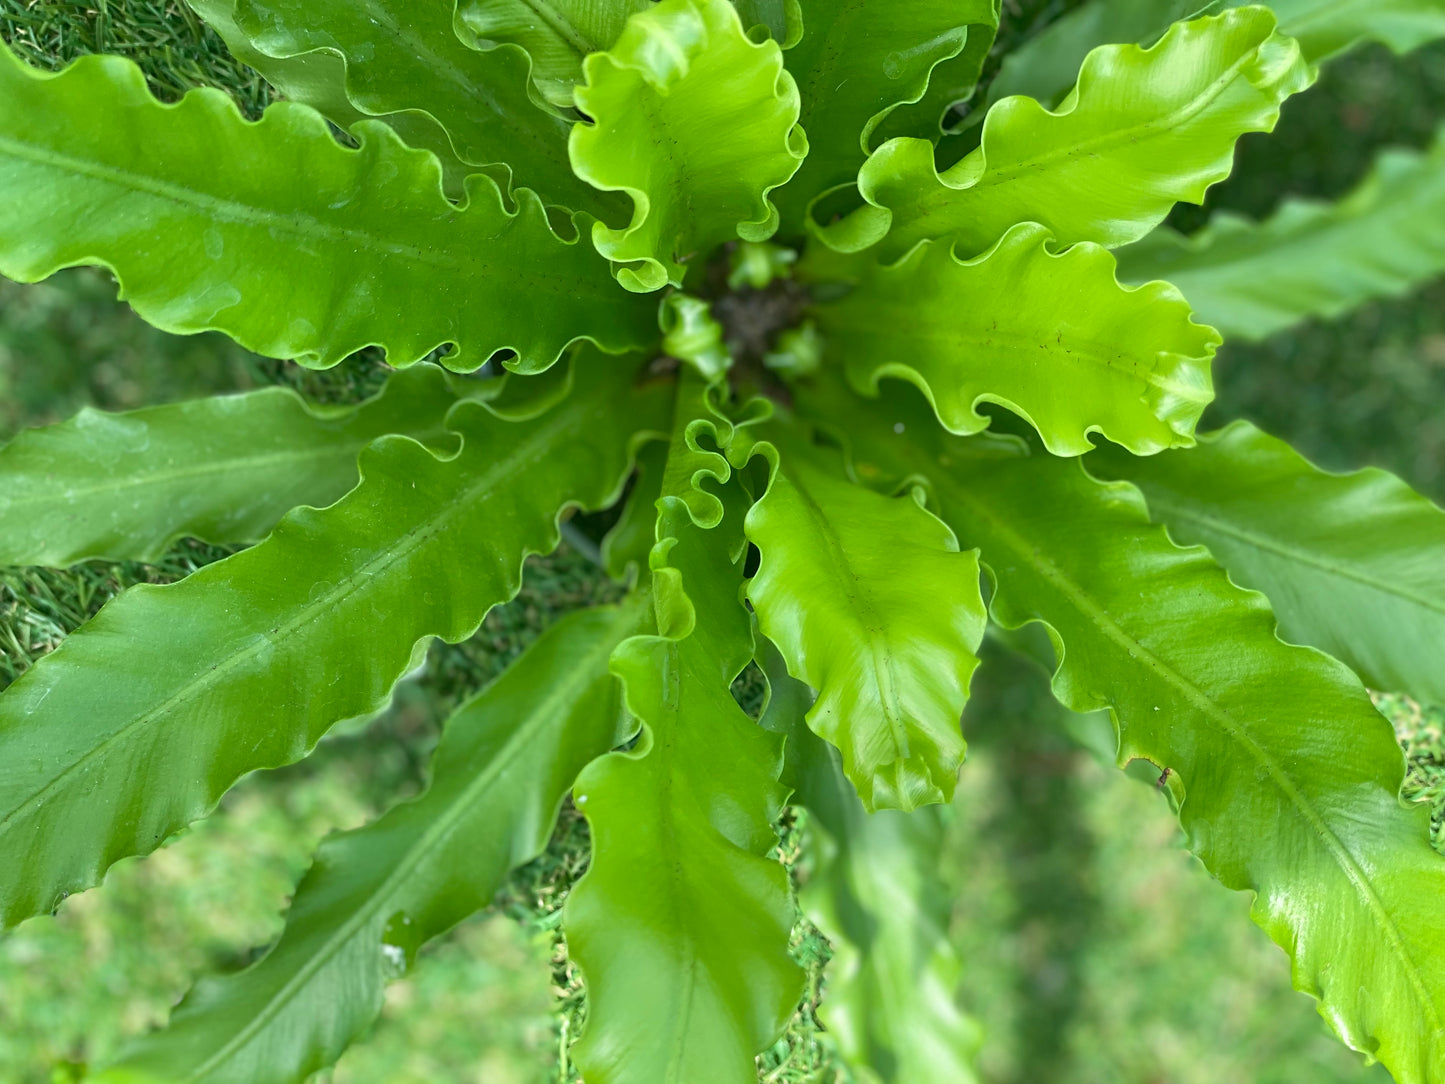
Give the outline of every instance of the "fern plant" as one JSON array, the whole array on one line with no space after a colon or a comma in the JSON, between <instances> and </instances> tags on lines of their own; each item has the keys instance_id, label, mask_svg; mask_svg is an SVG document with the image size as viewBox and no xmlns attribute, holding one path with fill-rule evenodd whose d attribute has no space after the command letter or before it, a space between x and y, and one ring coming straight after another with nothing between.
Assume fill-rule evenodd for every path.
<instances>
[{"instance_id":1,"label":"fern plant","mask_svg":"<svg viewBox=\"0 0 1445 1084\"><path fill-rule=\"evenodd\" d=\"M574 1058L592 1082L744 1082L799 1000L788 876L769 855L785 804L807 808L821 849L804 904L838 948L824 1012L845 1058L864 1080L971 1080L972 1027L954 1008L933 848L966 751L959 723L984 636L1047 654L1066 707L1111 713L1121 762L1152 762L1200 860L1226 887L1254 892L1254 918L1291 957L1294 981L1344 1041L1410 1084L1445 1081L1445 861L1430 848L1427 810L1401 803L1402 754L1365 685L1445 702L1445 515L1389 474L1328 475L1248 423L1197 436L1220 332L1249 338L1407 287L1445 269L1445 171L1440 153L1389 152L1357 192L1334 206L1289 203L1267 223L1227 219L1186 240L1160 224L1228 174L1239 137L1266 130L1327 59L1369 39L1403 52L1445 32L1439 0L1280 0L1268 7L1090 0L1012 53L978 93L1001 16L997 0L832 3L827 0L470 0L431 4L190 0L234 52L289 98L250 123L219 90L160 104L129 60L90 56L51 76L0 50L0 272L28 283L78 263L108 267L139 315L172 333L219 329L253 351L321 368L375 345L396 369L374 399L324 410L280 389L75 419L23 434L0 452L0 564L153 558L181 535L245 548L171 586L131 588L0 695L0 915L7 926L45 911L208 812L244 773L300 760L332 726L379 711L434 638L460 642L517 589L524 557L553 549L571 512L614 510L599 558L630 590L621 604L571 614L449 721L423 795L322 844L275 946L246 971L201 981L171 1018L94 1076L101 1081L296 1081L325 1068L367 1029L419 946L486 905L509 870L539 853L569 792L592 829L593 863L565 907L565 935L586 977L590 1017ZM769 701L755 722L730 692L749 664L766 674Z\"/></svg>"}]
</instances>

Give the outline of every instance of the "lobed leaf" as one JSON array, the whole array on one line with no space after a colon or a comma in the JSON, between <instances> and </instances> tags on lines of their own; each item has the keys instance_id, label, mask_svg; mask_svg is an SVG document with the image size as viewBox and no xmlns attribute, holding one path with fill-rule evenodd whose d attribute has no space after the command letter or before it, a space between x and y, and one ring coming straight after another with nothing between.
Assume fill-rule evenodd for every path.
<instances>
[{"instance_id":1,"label":"lobed leaf","mask_svg":"<svg viewBox=\"0 0 1445 1084\"><path fill-rule=\"evenodd\" d=\"M798 900L805 914L827 936L832 949L825 995L817 1014L861 1084L909 1084L942 1079L954 1084L976 1084L973 1065L981 1040L979 1024L960 1010L956 997L962 966L947 934L953 901L938 870L945 822L942 810L927 807L905 814L894 811L867 812L842 771L837 752L811 732L803 719L814 699L807 685L791 677L777 646L760 637L756 659L768 680L768 698L760 724L785 737L785 779L794 789L793 802L807 808L805 847L814 864Z\"/></svg>"},{"instance_id":2,"label":"lobed leaf","mask_svg":"<svg viewBox=\"0 0 1445 1084\"><path fill-rule=\"evenodd\" d=\"M923 389L946 427L959 434L982 431L990 420L976 409L981 402L998 403L1029 421L1056 455L1082 454L1092 447L1087 434L1098 431L1140 455L1192 443L1194 427L1212 394L1209 364L1220 339L1212 329L1192 323L1188 303L1166 282L1129 290L1116 282L1112 254L1096 244L1079 244L1057 253L1045 228L1027 222L1013 228L989 251L973 260L960 260L945 242L923 242L893 267L847 259L842 272L861 279L854 292L816 305L813 314L824 336L826 355L843 365L855 390L874 396L883 377L901 377ZM816 279L832 274L826 254L818 252L804 269Z\"/></svg>"},{"instance_id":3,"label":"lobed leaf","mask_svg":"<svg viewBox=\"0 0 1445 1084\"><path fill-rule=\"evenodd\" d=\"M656 389L632 390L631 365L592 356L580 364L576 390L561 407L528 422L505 422L475 403L461 403L448 423L464 440L459 454L443 461L408 437L389 437L372 443L361 455L362 484L328 510L296 509L262 543L166 587L133 587L0 694L0 904L0 921L7 925L52 908L66 893L88 887L118 858L154 850L172 832L207 812L241 774L298 760L337 721L376 712L432 636L455 642L473 633L490 607L516 593L523 558L558 544L556 517L566 505L597 508L613 501L630 466L634 435L655 424L662 404Z\"/></svg>"},{"instance_id":4,"label":"lobed leaf","mask_svg":"<svg viewBox=\"0 0 1445 1084\"><path fill-rule=\"evenodd\" d=\"M234 21L256 50L281 60L323 52L341 58L346 98L364 114L389 118L396 114L430 118L445 134L457 158L470 166L508 165L515 183L535 190L545 201L603 217L620 217L622 206L581 182L569 169L566 143L571 119L534 101L530 93L531 62L526 52L514 45L502 45L483 53L465 45L454 29L455 0L427 0L423 3L381 0L234 0Z\"/></svg>"},{"instance_id":5,"label":"lobed leaf","mask_svg":"<svg viewBox=\"0 0 1445 1084\"><path fill-rule=\"evenodd\" d=\"M611 51L589 55L584 62L585 85L575 88L576 105L593 121L574 127L569 148L575 173L601 190L626 192L635 204L631 224L620 230L595 222L592 237L597 250L616 264L617 280L629 290L643 292L681 283L687 260L727 240L763 241L777 229L778 214L766 195L792 177L806 153L806 139L797 125L800 98L792 77L784 71L781 51L776 41L750 42L728 0L664 0L633 16Z\"/></svg>"},{"instance_id":6,"label":"lobed leaf","mask_svg":"<svg viewBox=\"0 0 1445 1084\"><path fill-rule=\"evenodd\" d=\"M1143 491L1151 517L1181 543L1206 545L1235 581L1269 597L1285 639L1318 647L1349 664L1372 688L1403 691L1428 702L1445 704L1445 667L1441 666L1440 645L1445 644L1445 512L1392 475L1373 468L1339 476L1319 470L1283 442L1242 421L1204 437L1188 455L1168 454L1142 461L1105 446L1087 460L1096 473L1133 482Z\"/></svg>"},{"instance_id":7,"label":"lobed leaf","mask_svg":"<svg viewBox=\"0 0 1445 1084\"><path fill-rule=\"evenodd\" d=\"M964 48L954 56L938 63L930 75L927 89L919 101L900 106L888 115L874 130L874 145L902 136L921 138L936 142L944 135L957 130L961 121L950 113L957 106L969 102L978 86L987 59L994 46L999 26L1002 0L992 0L976 11L976 20L967 26Z\"/></svg>"},{"instance_id":8,"label":"lobed leaf","mask_svg":"<svg viewBox=\"0 0 1445 1084\"><path fill-rule=\"evenodd\" d=\"M613 648L639 625L645 593L620 608L589 609L563 617L489 687L458 710L446 724L427 791L363 828L331 836L321 844L312 868L298 886L281 939L262 959L242 972L203 980L177 1008L167 1028L138 1039L96 1078L99 1084L154 1079L216 1084L303 1080L331 1063L377 1019L387 981L411 963L417 948L488 904L510 870L544 851L563 798L580 770L615 744L623 727L619 689L606 664Z\"/></svg>"},{"instance_id":9,"label":"lobed leaf","mask_svg":"<svg viewBox=\"0 0 1445 1084\"><path fill-rule=\"evenodd\" d=\"M187 5L219 35L233 57L257 71L287 100L312 106L338 127L348 131L358 122L371 117L353 104L346 91L346 59L325 49L277 59L259 50L237 24L234 15L235 0L186 0ZM447 133L428 112L412 111L386 115L386 121L409 146L430 150L437 155L443 170L447 195L460 199L464 193L464 176L477 170L464 164L456 155Z\"/></svg>"},{"instance_id":10,"label":"lobed leaf","mask_svg":"<svg viewBox=\"0 0 1445 1084\"><path fill-rule=\"evenodd\" d=\"M745 544L741 531L744 496L721 454L703 446L704 439L726 445L729 426L710 406L702 379L684 372L660 500L651 566L658 635L634 637L617 648L611 667L623 683L626 705L645 727L637 747L593 761L578 781L575 801L593 829L593 863L566 903L568 948L585 975L589 997L588 1024L573 1056L589 1084L669 1081L756 1082L754 1056L780 1034L800 994L802 975L786 953L793 914L785 870L765 857L776 841L772 825L782 806L780 741L755 725L734 702L729 687L752 653L750 618L740 601Z\"/></svg>"},{"instance_id":11,"label":"lobed leaf","mask_svg":"<svg viewBox=\"0 0 1445 1084\"><path fill-rule=\"evenodd\" d=\"M382 344L395 365L411 364L447 342L458 347L443 360L451 368L478 368L494 351L516 351L511 367L531 371L547 368L570 342L586 339L613 353L650 344L657 334L651 305L619 296L603 263L583 244L559 240L534 194L518 192L519 210L507 213L496 185L483 176L469 179L465 206L455 206L442 196L440 168L431 153L408 149L385 124L367 121L358 126L359 150L339 146L321 116L307 107L279 102L258 123L245 122L220 91L197 90L169 107L150 97L138 67L118 57L86 56L56 76L34 71L0 49L0 273L31 283L73 264L101 264L113 269L135 311L161 329L183 334L215 328L260 353L324 368L366 345Z\"/></svg>"},{"instance_id":12,"label":"lobed leaf","mask_svg":"<svg viewBox=\"0 0 1445 1084\"><path fill-rule=\"evenodd\" d=\"M872 131L897 106L921 99L937 66L962 52L974 25L997 25L994 0L928 0L902 5L870 3L865 0L797 0L802 22L802 38L785 54L786 67L797 83L801 101L800 123L808 135L808 155L792 181L776 194L784 235L802 235L804 213L810 201L824 191L853 182L873 144Z\"/></svg>"},{"instance_id":13,"label":"lobed leaf","mask_svg":"<svg viewBox=\"0 0 1445 1084\"><path fill-rule=\"evenodd\" d=\"M1170 770L1190 847L1225 886L1254 892L1254 919L1292 956L1294 986L1318 998L1320 1012L1350 1046L1382 1061L1401 1084L1425 1084L1445 1075L1445 957L1437 934L1445 924L1445 860L1429 847L1427 809L1400 803L1404 762L1392 730L1349 669L1318 651L1282 643L1263 596L1237 588L1201 548L1179 549L1149 520L1139 493L1128 484L1098 482L1077 463L1041 455L975 457L969 443L929 428L927 410L911 395L832 421L850 426L861 474L878 479L927 476L943 517L965 542L977 543L997 585L990 612L1007 629L1043 622L1062 660L1053 682L1058 699L1077 712L1109 707L1117 720L1120 763L1141 757ZM909 436L896 436L889 424L904 420Z\"/></svg>"},{"instance_id":14,"label":"lobed leaf","mask_svg":"<svg viewBox=\"0 0 1445 1084\"><path fill-rule=\"evenodd\" d=\"M1163 277L1180 288L1203 317L1230 338L1259 340L1309 317L1334 317L1378 296L1398 296L1445 271L1445 128L1441 128L1427 153L1403 149L1386 149L1362 184L1337 203L1292 198L1262 224L1228 213L1217 214L1205 229L1187 238L1164 226L1118 253L1122 278L1137 282Z\"/></svg>"},{"instance_id":15,"label":"lobed leaf","mask_svg":"<svg viewBox=\"0 0 1445 1084\"><path fill-rule=\"evenodd\" d=\"M1138 239L1163 220L1176 201L1201 202L1208 187L1229 175L1235 141L1246 132L1273 130L1282 100L1308 86L1315 76L1294 41L1276 32L1273 15L1263 7L1248 7L1174 26L1151 50L1123 44L1094 50L1084 61L1075 90L1052 112L1032 99L1016 97L999 102L985 117L980 146L942 174L935 169L932 143L917 139L895 139L877 148L859 174L859 189L867 205L819 232L824 241L842 252L874 247L883 259L897 258L925 238L951 238L967 256L984 251L1016 223L1035 220L1050 228L1062 244L1090 240L1113 247Z\"/></svg>"},{"instance_id":16,"label":"lobed leaf","mask_svg":"<svg viewBox=\"0 0 1445 1084\"><path fill-rule=\"evenodd\" d=\"M885 498L838 475L782 428L766 431L773 444L759 446L771 468L767 491L746 514L746 536L760 551L760 565L747 590L762 632L779 647L793 675L819 691L807 718L808 727L842 751L843 769L867 809L910 809L951 800L966 750L960 723L986 620L975 553L960 553L954 533L921 506L918 494L898 499Z\"/></svg>"},{"instance_id":17,"label":"lobed leaf","mask_svg":"<svg viewBox=\"0 0 1445 1084\"><path fill-rule=\"evenodd\" d=\"M442 422L456 399L439 369L424 365L393 374L380 395L354 407L316 408L289 389L273 388L110 414L86 408L67 422L24 432L0 451L0 564L65 566L90 558L145 561L157 559L178 536L189 535L216 544L252 543L265 537L287 511L299 505L326 506L342 496L357 483L357 454L372 440L393 433L407 434L440 454L456 444Z\"/></svg>"},{"instance_id":18,"label":"lobed leaf","mask_svg":"<svg viewBox=\"0 0 1445 1084\"><path fill-rule=\"evenodd\" d=\"M581 80L582 60L591 53L604 51L614 44L630 16L651 6L651 0L460 0L456 5L457 32L475 48L486 49L509 44L522 48L532 61L531 79L544 98L555 106L570 107L573 103L573 88Z\"/></svg>"}]
</instances>

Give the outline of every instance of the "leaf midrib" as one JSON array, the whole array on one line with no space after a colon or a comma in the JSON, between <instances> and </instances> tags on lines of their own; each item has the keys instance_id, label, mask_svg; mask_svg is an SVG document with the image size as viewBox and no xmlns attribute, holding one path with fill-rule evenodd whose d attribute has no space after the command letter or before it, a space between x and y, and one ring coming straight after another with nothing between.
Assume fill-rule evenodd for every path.
<instances>
[{"instance_id":1,"label":"leaf midrib","mask_svg":"<svg viewBox=\"0 0 1445 1084\"><path fill-rule=\"evenodd\" d=\"M341 583L318 598L301 605L293 617L279 626L276 632L253 637L247 645L185 683L162 702L132 719L97 743L0 818L0 836L8 830L10 823L33 803L40 802L76 770L135 731L170 712L176 706L245 663L261 651L284 641L354 594L371 586L392 566L411 557L414 552L433 539L462 509L471 509L474 496L497 476L505 474L528 455L536 445L550 439L574 411L559 410L550 423L510 450L502 459L493 462L464 493L447 502L426 528L413 530L403 539L352 571Z\"/></svg>"},{"instance_id":2,"label":"leaf midrib","mask_svg":"<svg viewBox=\"0 0 1445 1084\"><path fill-rule=\"evenodd\" d=\"M1050 583L1118 647L1148 667L1165 683L1172 686L1204 716L1217 724L1251 754L1287 800L1315 832L1375 919L1399 960L1419 1004L1425 1006L1433 1031L1443 1027L1424 981L1391 914L1380 899L1358 863L1325 819L1315 811L1280 764L1234 721L1229 712L1217 707L1206 694L1127 632L1075 582L1047 558L946 475L935 470L929 473L953 500L987 522L1021 562L1029 566Z\"/></svg>"},{"instance_id":3,"label":"leaf midrib","mask_svg":"<svg viewBox=\"0 0 1445 1084\"><path fill-rule=\"evenodd\" d=\"M115 187L179 205L199 217L253 230L274 230L293 238L315 238L336 246L362 244L373 252L387 257L400 257L453 274L465 274L462 261L446 251L385 240L362 230L333 225L309 213L280 211L248 205L108 164L88 161L50 148L31 144L0 134L0 151L48 169L71 173ZM478 264L476 247L466 249L466 256ZM453 215L463 217L466 211L453 208ZM342 153L354 153L338 147Z\"/></svg>"},{"instance_id":4,"label":"leaf midrib","mask_svg":"<svg viewBox=\"0 0 1445 1084\"><path fill-rule=\"evenodd\" d=\"M1279 539L1251 531L1236 523L1156 495L1157 490L1147 489L1146 500L1151 509L1160 509L1163 519L1181 519L1200 525L1203 532L1213 531L1265 552L1317 569L1322 572L1360 585L1445 616L1445 599L1437 600L1405 591L1400 586L1345 564L1335 564L1303 548L1295 547Z\"/></svg>"},{"instance_id":5,"label":"leaf midrib","mask_svg":"<svg viewBox=\"0 0 1445 1084\"><path fill-rule=\"evenodd\" d=\"M935 213L956 210L954 200L1013 179L1021 173L1048 167L1059 160L1094 154L1098 151L1122 143L1139 143L1139 133L1152 133L1145 137L1150 141L1192 120L1217 100L1234 82L1243 68L1257 57L1262 42L1257 44L1236 61L1197 97L1166 114L1126 128L1111 128L1091 138L1058 147L1047 153L989 169L985 144L975 152L984 167L978 177L960 186L950 184L946 174L935 176L939 186L922 200L918 217L911 227L915 232ZM1066 115L1045 111L1046 116L1057 119L1079 115L1077 109ZM971 155L949 172L961 172L972 159Z\"/></svg>"},{"instance_id":6,"label":"leaf midrib","mask_svg":"<svg viewBox=\"0 0 1445 1084\"><path fill-rule=\"evenodd\" d=\"M620 610L608 634L579 661L535 710L513 730L498 756L494 757L433 820L405 857L344 923L334 929L320 947L248 1023L215 1053L183 1079L186 1084L200 1080L245 1044L310 981L312 975L392 898L395 885L402 883L436 846L442 844L485 789L519 757L527 743L522 740L542 727L560 702L573 700L574 691L606 673L605 667L596 667L597 657L607 658L614 646L611 633L616 626L632 620L631 611ZM413 800L412 805L425 801L426 793Z\"/></svg>"}]
</instances>

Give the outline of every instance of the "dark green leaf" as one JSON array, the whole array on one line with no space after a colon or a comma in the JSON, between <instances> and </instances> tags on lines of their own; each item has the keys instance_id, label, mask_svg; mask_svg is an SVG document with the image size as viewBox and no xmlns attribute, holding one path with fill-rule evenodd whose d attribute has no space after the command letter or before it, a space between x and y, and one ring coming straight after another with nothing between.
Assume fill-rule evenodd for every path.
<instances>
[{"instance_id":1,"label":"dark green leaf","mask_svg":"<svg viewBox=\"0 0 1445 1084\"><path fill-rule=\"evenodd\" d=\"M113 861L150 852L177 828L206 813L233 782L248 771L298 760L336 722L378 711L431 636L455 642L473 633L489 608L516 592L523 558L558 544L557 513L569 503L595 508L611 502L629 468L635 434L658 422L663 400L656 390L633 391L630 365L594 356L579 360L578 387L563 406L531 422L504 422L478 404L462 403L450 421L465 443L457 457L443 461L407 437L389 437L371 444L361 456L362 484L327 510L296 509L265 542L168 586L131 588L0 695L0 903L4 925L49 909L66 893L92 885Z\"/></svg>"},{"instance_id":2,"label":"dark green leaf","mask_svg":"<svg viewBox=\"0 0 1445 1084\"><path fill-rule=\"evenodd\" d=\"M86 408L70 421L23 433L0 451L0 564L66 566L89 558L153 561L183 534L221 545L260 541L293 506L328 506L358 482L357 453L372 440L390 433L404 433L440 452L456 446L442 422L456 398L438 369L426 364L394 374L380 395L356 407L314 408L289 389L277 388L110 414Z\"/></svg>"}]
</instances>

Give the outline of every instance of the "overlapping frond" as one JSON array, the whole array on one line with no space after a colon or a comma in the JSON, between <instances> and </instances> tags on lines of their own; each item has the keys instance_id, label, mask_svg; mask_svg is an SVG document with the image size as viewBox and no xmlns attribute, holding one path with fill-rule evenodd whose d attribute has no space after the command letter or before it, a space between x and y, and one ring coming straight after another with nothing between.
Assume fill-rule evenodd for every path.
<instances>
[{"instance_id":1,"label":"overlapping frond","mask_svg":"<svg viewBox=\"0 0 1445 1084\"><path fill-rule=\"evenodd\" d=\"M632 17L611 51L589 55L584 64L586 84L575 89L577 105L592 122L576 125L571 136L571 161L576 174L602 190L627 192L635 205L629 226L617 230L596 222L592 238L598 250L617 265L617 280L630 291L648 291L681 283L687 262L729 239L764 240L778 228L778 214L767 194L793 176L806 152L806 139L797 125L799 100L796 84L784 70L781 49L773 39L754 44L747 38L737 13L727 0L665 0Z\"/></svg>"},{"instance_id":2,"label":"overlapping frond","mask_svg":"<svg viewBox=\"0 0 1445 1084\"><path fill-rule=\"evenodd\" d=\"M877 265L862 259L843 260L836 270L825 256L805 263L804 271L821 279L838 274L859 279L853 292L813 309L829 357L840 363L859 392L873 395L884 376L902 377L924 390L945 425L955 433L978 433L990 423L976 408L983 402L999 403L1029 421L1056 454L1080 454L1090 449L1089 432L1100 432L1140 454L1191 444L1193 429L1212 395L1209 365L1220 337L1211 329L1192 322L1188 303L1166 282L1131 290L1117 284L1113 255L1096 244L1081 244L1056 252L1046 229L1028 222L1012 228L998 244L977 259L960 260L945 242L923 242L896 265Z\"/></svg>"},{"instance_id":3,"label":"overlapping frond","mask_svg":"<svg viewBox=\"0 0 1445 1084\"><path fill-rule=\"evenodd\" d=\"M1139 459L1105 447L1087 460L1094 473L1130 481L1142 489L1151 515L1180 543L1205 544L1238 584L1268 596L1286 640L1313 645L1348 663L1372 688L1404 692L1430 703L1445 703L1445 670L1440 653L1445 640L1445 512L1392 475L1373 468L1339 476L1319 470L1283 442L1242 421L1203 437L1192 452Z\"/></svg>"},{"instance_id":4,"label":"overlapping frond","mask_svg":"<svg viewBox=\"0 0 1445 1084\"><path fill-rule=\"evenodd\" d=\"M1121 278L1132 283L1164 278L1180 288L1199 314L1229 338L1261 339L1309 317L1334 317L1376 297L1399 295L1445 271L1445 128L1425 153L1400 148L1385 150L1361 185L1339 202L1289 199L1266 221L1258 223L1230 213L1218 213L1204 230L1187 238L1164 226L1118 253Z\"/></svg>"},{"instance_id":5,"label":"overlapping frond","mask_svg":"<svg viewBox=\"0 0 1445 1084\"><path fill-rule=\"evenodd\" d=\"M986 250L1017 222L1034 221L1047 225L1061 242L1093 241L1113 247L1138 239L1160 222L1177 201L1201 202L1208 187L1230 174L1235 143L1244 133L1273 130L1282 100L1308 86L1315 76L1293 40L1277 32L1273 15L1263 7L1248 7L1176 25L1150 50L1121 44L1097 49L1084 60L1075 88L1054 112L1030 98L1012 97L993 106L984 121L980 146L942 174L935 168L932 142L916 139L894 139L874 151L860 173L858 187L867 205L819 231L822 239L841 252L875 248L882 258L897 258L925 238L952 238L966 256Z\"/></svg>"},{"instance_id":6,"label":"overlapping frond","mask_svg":"<svg viewBox=\"0 0 1445 1084\"><path fill-rule=\"evenodd\" d=\"M186 534L218 545L259 542L293 506L327 506L357 484L357 454L371 440L393 433L408 435L440 453L454 449L457 440L442 423L457 398L438 369L425 365L395 373L378 396L354 407L316 408L288 389L276 388L110 414L87 408L65 423L24 432L0 451L0 564L65 566L87 559L154 561L177 538Z\"/></svg>"},{"instance_id":7,"label":"overlapping frond","mask_svg":"<svg viewBox=\"0 0 1445 1084\"><path fill-rule=\"evenodd\" d=\"M665 401L656 389L633 390L630 365L594 356L580 367L574 394L559 408L528 422L502 422L479 404L463 403L449 421L464 443L456 457L443 460L407 437L383 438L362 453L360 486L328 510L296 509L262 544L202 569L174 586L131 588L0 695L0 907L5 926L52 907L65 894L92 885L112 862L127 855L149 853L178 828L208 811L231 784L248 771L296 761L333 723L378 711L430 637L456 642L475 631L488 609L516 592L524 557L556 546L558 512L570 503L595 508L613 501L629 468L635 435L665 423Z\"/></svg>"},{"instance_id":8,"label":"overlapping frond","mask_svg":"<svg viewBox=\"0 0 1445 1084\"><path fill-rule=\"evenodd\" d=\"M588 1024L573 1056L590 1084L705 1080L719 1084L750 1084L757 1079L753 1058L782 1030L801 990L801 973L786 954L792 911L786 872L764 856L776 841L772 825L786 794L778 783L782 744L742 713L729 688L752 654L751 620L741 601L745 496L719 449L727 445L730 426L711 406L703 379L688 373L681 380L672 441L662 483L650 562L658 633L626 640L614 653L612 669L623 682L626 705L645 727L635 748L596 760L578 780L575 802L588 819L595 841L592 866L566 903L569 950L585 974L589 998Z\"/></svg>"},{"instance_id":9,"label":"overlapping frond","mask_svg":"<svg viewBox=\"0 0 1445 1084\"><path fill-rule=\"evenodd\" d=\"M308 107L279 102L256 124L243 121L230 99L215 90L195 91L173 106L152 99L137 66L116 56L86 56L56 76L31 70L0 48L0 220L0 272L24 282L37 281L68 265L101 264L113 269L130 304L148 321L169 332L220 330L256 352L324 368L366 345L384 345L393 364L408 365L446 343L456 344L445 364L474 370L496 351L514 350L513 367L533 372L550 366L569 342L585 338L614 353L645 345L656 339L655 314L648 303L619 295L604 263L583 240L565 242L554 233L536 196L519 190L517 212L508 212L493 181L472 176L462 207L444 198L436 157L406 147L384 123L364 122L355 129L362 143L356 151L338 145L321 116Z\"/></svg>"},{"instance_id":10,"label":"overlapping frond","mask_svg":"<svg viewBox=\"0 0 1445 1084\"><path fill-rule=\"evenodd\" d=\"M1445 925L1445 860L1430 848L1426 810L1399 801L1404 763L1392 730L1349 669L1315 649L1283 644L1264 596L1236 587L1202 548L1180 549L1148 518L1143 499L1131 485L1096 481L1078 462L1035 453L983 462L970 454L969 442L930 428L925 404L905 388L878 411L856 411L847 418L861 473L881 480L926 476L942 515L965 544L977 544L997 586L990 613L1007 628L1042 621L1059 651L1054 691L1074 711L1110 708L1118 726L1120 763L1140 757L1169 770L1190 847L1226 886L1255 892L1254 919L1292 956L1294 985L1318 999L1320 1012L1350 1046L1380 1059L1402 1084L1426 1084L1445 1075L1445 955L1437 932ZM891 427L904 421L912 438L904 442Z\"/></svg>"},{"instance_id":11,"label":"overlapping frond","mask_svg":"<svg viewBox=\"0 0 1445 1084\"><path fill-rule=\"evenodd\" d=\"M426 792L362 828L329 837L321 844L312 868L297 888L280 940L260 961L242 972L203 980L177 1008L167 1028L135 1041L95 1080L120 1084L138 1079L183 1080L198 1084L298 1083L329 1065L372 1024L381 1009L385 984L409 967L418 948L490 902L508 870L542 853L563 797L587 762L606 753L626 733L618 686L607 667L612 649L640 626L647 603L645 592L618 608L587 610L564 617L487 689L459 709L446 724Z\"/></svg>"},{"instance_id":12,"label":"overlapping frond","mask_svg":"<svg viewBox=\"0 0 1445 1084\"><path fill-rule=\"evenodd\" d=\"M844 769L867 809L912 809L951 799L965 752L960 722L986 621L975 553L960 553L953 533L911 496L891 500L846 479L839 465L807 445L807 437L776 423L762 432L771 442L756 446L771 468L766 492L747 513L746 534L760 552L760 566L746 589L763 633L779 647L792 673L819 692L806 720L811 729L841 750Z\"/></svg>"}]
</instances>

